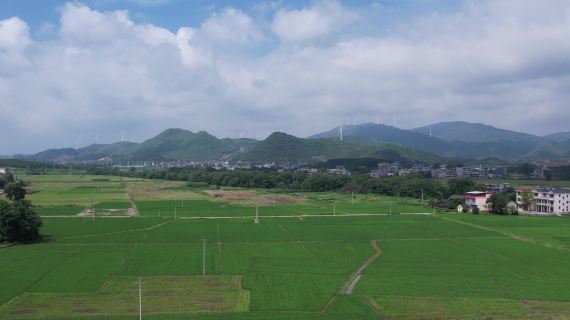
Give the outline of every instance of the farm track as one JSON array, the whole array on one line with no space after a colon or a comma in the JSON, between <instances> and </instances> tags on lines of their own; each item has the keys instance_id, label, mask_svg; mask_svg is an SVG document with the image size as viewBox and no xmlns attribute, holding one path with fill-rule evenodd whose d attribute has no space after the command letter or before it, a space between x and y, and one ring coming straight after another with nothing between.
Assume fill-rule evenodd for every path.
<instances>
[{"instance_id":1,"label":"farm track","mask_svg":"<svg viewBox=\"0 0 570 320\"><path fill-rule=\"evenodd\" d=\"M130 248L125 256L124 256L119 264L108 277L102 285L97 291L97 293L100 293L104 291L111 282L112 281L114 276L121 268L124 264L127 259L131 254L132 252L139 244L137 243Z\"/></svg>"},{"instance_id":2,"label":"farm track","mask_svg":"<svg viewBox=\"0 0 570 320\"><path fill-rule=\"evenodd\" d=\"M173 220L171 220L148 227L144 228L132 229L121 231L112 232L97 234L86 235L76 236L62 238L56 239L58 240L62 240L77 239L94 237L110 235L121 234L139 231L149 231L159 227L166 224L173 222Z\"/></svg>"},{"instance_id":3,"label":"farm track","mask_svg":"<svg viewBox=\"0 0 570 320\"><path fill-rule=\"evenodd\" d=\"M354 274L352 274L350 279L340 290L341 294L351 295L354 288L358 281L359 281L364 270L372 264L376 260L381 256L382 252L378 246L376 240L371 240L370 243L374 250L375 250L375 254L368 258L360 267Z\"/></svg>"},{"instance_id":4,"label":"farm track","mask_svg":"<svg viewBox=\"0 0 570 320\"><path fill-rule=\"evenodd\" d=\"M443 220L457 223L486 231L490 231L498 233L510 238L535 244L550 248L559 250L564 251L570 251L570 248L552 243L544 241L542 241L532 238L514 234L509 232L480 225L459 220L446 218L440 216L439 218Z\"/></svg>"},{"instance_id":5,"label":"farm track","mask_svg":"<svg viewBox=\"0 0 570 320\"><path fill-rule=\"evenodd\" d=\"M372 311L377 317L379 319L384 319L384 317L374 304L373 304L367 296L364 296L363 299L365 303Z\"/></svg>"},{"instance_id":6,"label":"farm track","mask_svg":"<svg viewBox=\"0 0 570 320\"><path fill-rule=\"evenodd\" d=\"M353 214L338 214L334 215L330 214L325 215L323 214L313 214L291 215L266 215L260 216L260 220L264 218L308 218L331 217L359 217L382 216L389 216L390 214L358 213ZM250 219L255 217L251 215L246 216L205 216L183 217L177 217L177 219L186 220L198 220L203 219L207 220L226 219ZM49 216L40 216L43 218L85 218L83 217L63 215L58 216L52 215ZM400 215L434 215L431 213L400 213L391 215L397 216ZM98 216L97 219L104 218L133 218L130 216Z\"/></svg>"},{"instance_id":7,"label":"farm track","mask_svg":"<svg viewBox=\"0 0 570 320\"><path fill-rule=\"evenodd\" d=\"M140 213L135 203L132 198L131 194L128 192L126 193L125 194L126 198L128 199L131 204L131 207L134 212L132 216L140 216ZM131 216L130 214L129 216Z\"/></svg>"}]
</instances>

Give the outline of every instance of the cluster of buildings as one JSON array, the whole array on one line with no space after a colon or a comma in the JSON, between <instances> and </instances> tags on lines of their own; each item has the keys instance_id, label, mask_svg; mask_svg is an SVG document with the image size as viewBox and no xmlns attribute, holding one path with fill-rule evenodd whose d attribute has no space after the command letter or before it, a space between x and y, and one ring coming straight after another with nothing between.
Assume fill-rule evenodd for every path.
<instances>
[{"instance_id":1,"label":"cluster of buildings","mask_svg":"<svg viewBox=\"0 0 570 320\"><path fill-rule=\"evenodd\" d=\"M551 215L570 214L570 190L559 187L536 187L532 188L516 188L516 201L508 204L509 210L524 214ZM507 182L503 184L491 184L485 185L485 191L475 191L467 192L464 196L464 203L458 207L458 211L463 211L465 207L466 210L471 211L477 210L483 212L487 212L491 209L486 201L495 193L502 192L511 187Z\"/></svg>"},{"instance_id":2,"label":"cluster of buildings","mask_svg":"<svg viewBox=\"0 0 570 320\"><path fill-rule=\"evenodd\" d=\"M539 161L535 163L536 167L533 172L531 176L532 179L546 179L547 175L548 172L553 168L570 166L570 160L542 160L544 161Z\"/></svg>"},{"instance_id":3,"label":"cluster of buildings","mask_svg":"<svg viewBox=\"0 0 570 320\"><path fill-rule=\"evenodd\" d=\"M434 167L426 165L417 164L410 167L404 167L401 163L397 162L388 163L386 162L380 162L376 170L371 171L369 175L376 178L395 176L405 176L414 173L429 173L432 178L439 179L464 178L484 179L493 178L502 178L507 176L509 165L484 165L472 166L450 167L446 165L441 165Z\"/></svg>"}]
</instances>

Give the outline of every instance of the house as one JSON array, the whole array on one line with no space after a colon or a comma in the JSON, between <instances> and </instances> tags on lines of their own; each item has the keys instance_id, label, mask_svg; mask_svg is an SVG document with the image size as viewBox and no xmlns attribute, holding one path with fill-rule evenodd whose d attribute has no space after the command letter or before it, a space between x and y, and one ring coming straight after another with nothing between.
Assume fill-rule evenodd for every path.
<instances>
[{"instance_id":1,"label":"house","mask_svg":"<svg viewBox=\"0 0 570 320\"><path fill-rule=\"evenodd\" d=\"M537 187L532 189L526 188L518 188L516 191L516 201L518 210L523 212L541 214L553 214L570 213L570 191L566 189L558 187ZM526 198L525 194L528 194L529 199L524 199Z\"/></svg>"},{"instance_id":2,"label":"house","mask_svg":"<svg viewBox=\"0 0 570 320\"><path fill-rule=\"evenodd\" d=\"M479 211L489 211L489 207L486 201L491 197L492 193L488 192L480 191L472 191L466 193L464 197L465 201L465 205L472 211L474 208L478 208Z\"/></svg>"},{"instance_id":3,"label":"house","mask_svg":"<svg viewBox=\"0 0 570 320\"><path fill-rule=\"evenodd\" d=\"M5 175L6 173L6 168L4 168L0 167L0 175Z\"/></svg>"},{"instance_id":4,"label":"house","mask_svg":"<svg viewBox=\"0 0 570 320\"><path fill-rule=\"evenodd\" d=\"M487 192L495 193L499 193L511 188L511 185L508 183L502 183L500 184L486 184L484 187Z\"/></svg>"}]
</instances>

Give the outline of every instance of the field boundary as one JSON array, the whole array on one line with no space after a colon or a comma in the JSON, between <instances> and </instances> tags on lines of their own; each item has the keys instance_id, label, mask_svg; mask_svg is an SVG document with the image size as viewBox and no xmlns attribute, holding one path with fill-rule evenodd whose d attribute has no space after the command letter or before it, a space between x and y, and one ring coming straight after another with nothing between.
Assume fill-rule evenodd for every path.
<instances>
[{"instance_id":1,"label":"field boundary","mask_svg":"<svg viewBox=\"0 0 570 320\"><path fill-rule=\"evenodd\" d=\"M340 294L351 295L353 290L357 283L360 279L364 270L372 264L376 260L381 256L382 252L378 246L376 240L371 240L370 243L375 251L374 255L370 256L359 268L356 272L352 274L349 280L340 289Z\"/></svg>"},{"instance_id":2,"label":"field boundary","mask_svg":"<svg viewBox=\"0 0 570 320\"><path fill-rule=\"evenodd\" d=\"M150 226L151 227L133 229L120 231L103 233L99 234L92 234L88 235L74 236L56 239L57 241L62 240L77 239L94 237L110 235L120 234L132 232L143 231L149 231L159 227L166 224L173 222L173 220L168 221L164 222L154 225Z\"/></svg>"},{"instance_id":3,"label":"field boundary","mask_svg":"<svg viewBox=\"0 0 570 320\"><path fill-rule=\"evenodd\" d=\"M317 258L315 254L308 248L304 245L302 241L296 240L293 241L303 248L303 250L309 254L314 258ZM280 222L277 223L280 228L289 235L292 236L291 232L282 225Z\"/></svg>"}]
</instances>

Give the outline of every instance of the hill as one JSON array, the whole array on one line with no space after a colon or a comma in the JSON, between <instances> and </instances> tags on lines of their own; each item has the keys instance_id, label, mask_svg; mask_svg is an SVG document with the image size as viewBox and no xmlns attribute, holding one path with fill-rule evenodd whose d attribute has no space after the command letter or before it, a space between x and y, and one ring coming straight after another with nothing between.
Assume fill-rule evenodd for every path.
<instances>
[{"instance_id":1,"label":"hill","mask_svg":"<svg viewBox=\"0 0 570 320\"><path fill-rule=\"evenodd\" d=\"M383 145L367 142L369 143L350 141L341 141L337 139L326 138L316 139L311 138L307 139L300 138L280 132L276 132L263 141L254 146L250 151L238 157L239 160L256 161L308 161L325 160L337 158L371 158L382 159L392 161L443 161L445 160L441 157L421 151L409 149L401 146L388 144Z\"/></svg>"},{"instance_id":2,"label":"hill","mask_svg":"<svg viewBox=\"0 0 570 320\"><path fill-rule=\"evenodd\" d=\"M429 136L431 127L431 136L449 142L460 141L464 142L485 143L507 141L532 141L538 143L543 143L545 142L543 138L529 134L502 129L479 123L473 123L461 121L456 121L452 122L444 122L433 124L426 126L413 129L415 131Z\"/></svg>"},{"instance_id":3,"label":"hill","mask_svg":"<svg viewBox=\"0 0 570 320\"><path fill-rule=\"evenodd\" d=\"M570 132L559 132L561 133L557 133L544 136L544 138L549 140L561 143L566 143L570 141Z\"/></svg>"},{"instance_id":4,"label":"hill","mask_svg":"<svg viewBox=\"0 0 570 320\"><path fill-rule=\"evenodd\" d=\"M145 141L132 150L130 154L131 159L136 160L204 160L219 159L225 154L235 152L236 146L220 140L204 131L196 133L187 130L179 129L169 129L156 136Z\"/></svg>"}]
</instances>

